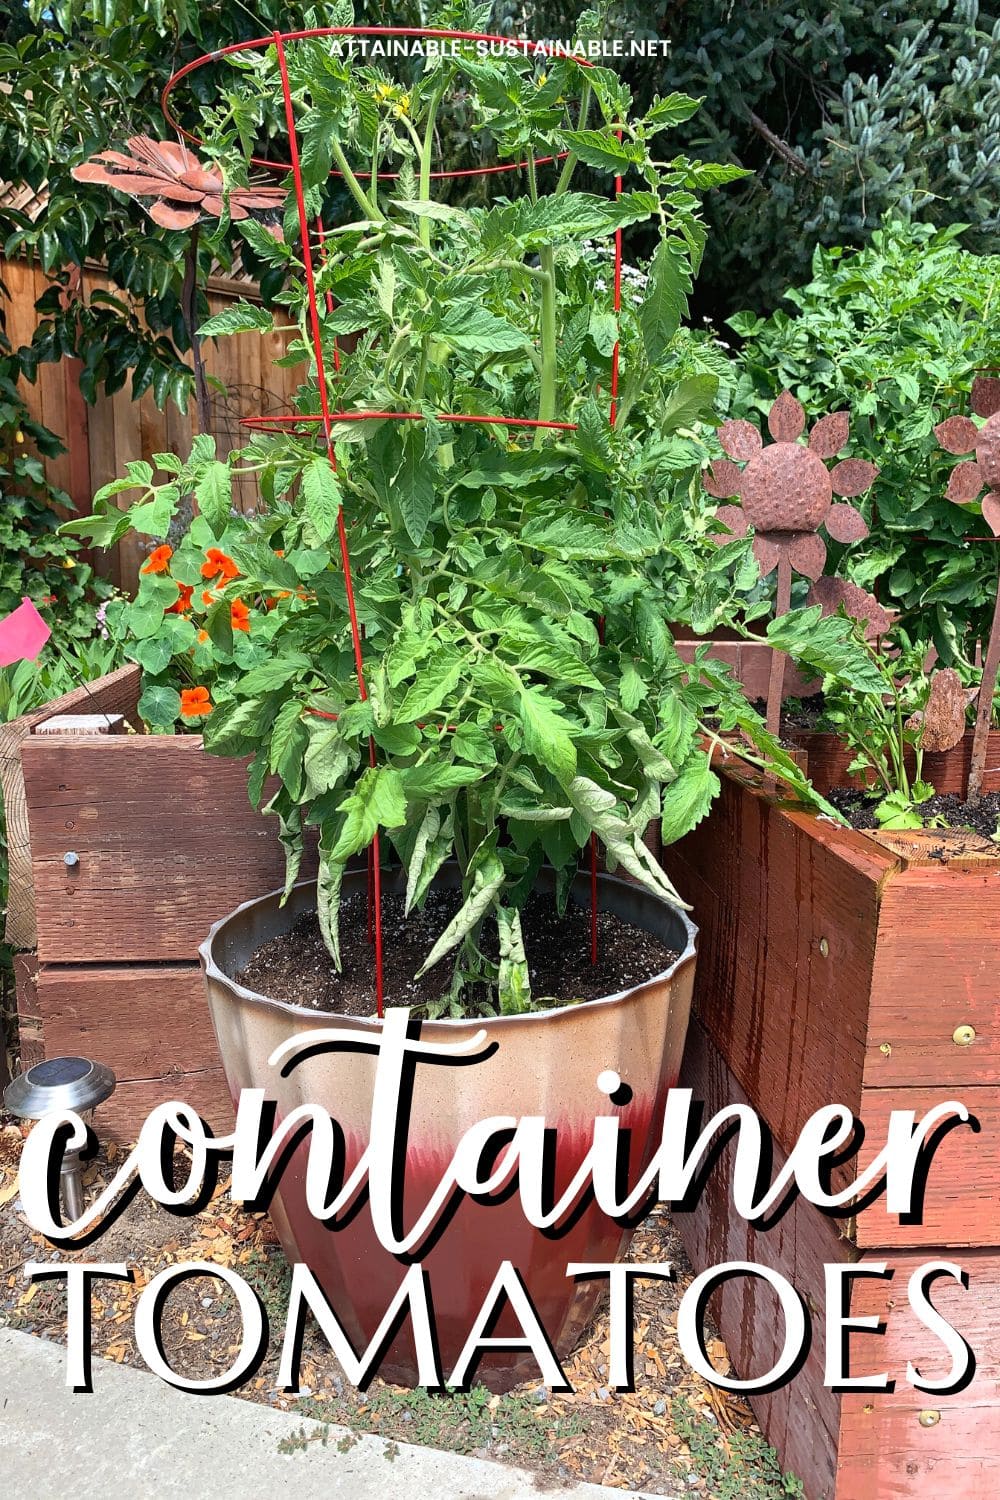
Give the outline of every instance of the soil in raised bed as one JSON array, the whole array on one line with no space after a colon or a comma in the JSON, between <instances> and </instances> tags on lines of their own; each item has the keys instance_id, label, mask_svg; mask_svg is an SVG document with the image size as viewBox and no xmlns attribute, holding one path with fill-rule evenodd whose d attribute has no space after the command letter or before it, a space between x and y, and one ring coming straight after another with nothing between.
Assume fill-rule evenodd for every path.
<instances>
[{"instance_id":1,"label":"soil in raised bed","mask_svg":"<svg viewBox=\"0 0 1000 1500\"><path fill-rule=\"evenodd\" d=\"M594 999L640 984L667 968L678 955L655 936L607 911L598 913L598 963L590 963L591 919L589 910L572 901L561 917L550 894L534 893L522 909L521 918L533 997L555 996L559 1003ZM288 933L269 940L256 951L237 978L247 988L306 1008L365 1017L374 1011L374 951L368 935L367 893L360 891L345 897L340 908L340 941L343 969L339 975L322 939L315 911L302 914ZM404 897L392 894L382 896L385 1004L420 1008L448 993L454 954L448 955L420 979L413 977L458 908L461 899L457 890L431 890L422 910L404 916ZM495 934L484 933L483 952L496 961ZM467 996L485 1014L494 1013L484 994Z\"/></svg>"},{"instance_id":2,"label":"soil in raised bed","mask_svg":"<svg viewBox=\"0 0 1000 1500\"><path fill-rule=\"evenodd\" d=\"M920 804L918 810L927 827L932 827L935 818L944 818L945 828L971 830L991 840L996 835L1000 818L1000 793L989 793L973 804L966 803L957 792L935 796L926 802ZM874 811L880 799L872 797L861 791L849 789L835 789L827 793L827 798L848 820L856 830L873 830L879 827Z\"/></svg>"},{"instance_id":3,"label":"soil in raised bed","mask_svg":"<svg viewBox=\"0 0 1000 1500\"><path fill-rule=\"evenodd\" d=\"M825 697L821 692L808 697L788 700L782 705L781 725L783 733L790 730L801 731L816 731L825 713ZM766 711L766 704L760 704L761 712Z\"/></svg>"}]
</instances>

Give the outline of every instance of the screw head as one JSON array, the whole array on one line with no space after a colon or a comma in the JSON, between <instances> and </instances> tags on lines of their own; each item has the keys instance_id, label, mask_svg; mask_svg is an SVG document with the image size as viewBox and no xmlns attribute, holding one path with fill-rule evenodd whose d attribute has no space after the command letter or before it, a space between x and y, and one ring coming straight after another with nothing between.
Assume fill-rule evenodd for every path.
<instances>
[{"instance_id":1,"label":"screw head","mask_svg":"<svg viewBox=\"0 0 1000 1500\"><path fill-rule=\"evenodd\" d=\"M67 851L63 857L63 861L66 867L70 868L74 868L78 866L80 862L79 855L74 851Z\"/></svg>"},{"instance_id":2,"label":"screw head","mask_svg":"<svg viewBox=\"0 0 1000 1500\"><path fill-rule=\"evenodd\" d=\"M824 936L820 940L818 945L820 954L825 958L829 955L829 942Z\"/></svg>"},{"instance_id":3,"label":"screw head","mask_svg":"<svg viewBox=\"0 0 1000 1500\"><path fill-rule=\"evenodd\" d=\"M952 1039L955 1045L960 1046L969 1046L976 1038L977 1033L972 1025L966 1024L962 1024L955 1029L953 1033Z\"/></svg>"},{"instance_id":4,"label":"screw head","mask_svg":"<svg viewBox=\"0 0 1000 1500\"><path fill-rule=\"evenodd\" d=\"M922 1410L918 1415L918 1421L921 1426L926 1427L931 1427L938 1424L941 1419L941 1413L937 1410Z\"/></svg>"}]
</instances>

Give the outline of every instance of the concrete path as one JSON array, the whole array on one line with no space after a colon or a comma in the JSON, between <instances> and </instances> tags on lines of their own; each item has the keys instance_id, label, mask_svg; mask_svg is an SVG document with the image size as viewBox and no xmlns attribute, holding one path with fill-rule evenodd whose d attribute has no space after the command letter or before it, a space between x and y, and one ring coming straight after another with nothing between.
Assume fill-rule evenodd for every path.
<instances>
[{"instance_id":1,"label":"concrete path","mask_svg":"<svg viewBox=\"0 0 1000 1500\"><path fill-rule=\"evenodd\" d=\"M287 1456L277 1451L280 1441L300 1433L322 1433L323 1425L277 1409L226 1396L197 1396L175 1390L148 1373L94 1359L94 1393L75 1395L65 1388L65 1349L22 1332L0 1327L0 1493L63 1500L261 1500L291 1495L296 1500L540 1500L621 1500L623 1492L585 1483L549 1490L529 1473L480 1459L360 1435L344 1453L336 1445L347 1429L329 1427L327 1446L315 1440Z\"/></svg>"}]
</instances>

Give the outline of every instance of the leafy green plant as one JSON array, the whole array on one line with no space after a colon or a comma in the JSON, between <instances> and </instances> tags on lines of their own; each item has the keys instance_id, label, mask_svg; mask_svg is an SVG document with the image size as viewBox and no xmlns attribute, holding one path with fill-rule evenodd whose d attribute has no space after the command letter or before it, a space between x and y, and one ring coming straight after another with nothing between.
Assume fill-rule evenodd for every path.
<instances>
[{"instance_id":1,"label":"leafy green plant","mask_svg":"<svg viewBox=\"0 0 1000 1500\"><path fill-rule=\"evenodd\" d=\"M995 312L1000 257L971 255L959 245L960 226L941 231L889 221L862 252L816 249L811 282L785 293L791 311L778 311L766 320L744 313L729 321L744 340L742 378L733 410L763 411L786 385L812 410L852 409L853 451L879 465L881 475L863 506L872 529L868 541L849 547L840 566L846 577L869 590L874 585L884 606L898 608L903 629L931 635L944 663L966 669L973 663L975 642L987 633L996 592L996 549L968 540L969 516L945 497L952 462L933 436L934 424L966 406L976 369L1000 363L1000 343Z\"/></svg>"},{"instance_id":2,"label":"leafy green plant","mask_svg":"<svg viewBox=\"0 0 1000 1500\"><path fill-rule=\"evenodd\" d=\"M743 306L773 309L786 285L806 278L813 245L864 245L887 215L941 226L970 224L969 248L988 254L995 241L1000 173L1000 21L995 8L972 0L890 0L871 6L852 0L804 0L795 6L766 0L708 0L680 7L672 0L618 0L608 8L607 37L669 39L669 50L619 63L642 108L654 92L676 89L705 99L701 111L682 128L681 148L698 157L752 168L753 177L716 196L706 205L711 234L700 296L718 317ZM565 0L528 0L528 31L534 35L563 36L571 31L576 7Z\"/></svg>"},{"instance_id":3,"label":"leafy green plant","mask_svg":"<svg viewBox=\"0 0 1000 1500\"><path fill-rule=\"evenodd\" d=\"M675 1432L688 1445L692 1468L706 1480L711 1495L719 1500L790 1500L803 1500L805 1491L801 1480L790 1471L783 1471L775 1451L759 1434L737 1430L729 1435L724 1445L720 1442L718 1428L680 1396L671 1401L671 1416ZM683 1482L688 1476L678 1463L678 1478Z\"/></svg>"},{"instance_id":4,"label":"leafy green plant","mask_svg":"<svg viewBox=\"0 0 1000 1500\"><path fill-rule=\"evenodd\" d=\"M16 369L0 331L0 495L0 618L10 613L29 594L62 642L93 635L97 604L110 593L110 587L79 559L80 545L74 538L58 534L61 510L72 509L70 498L47 482L43 460L63 451L59 440L43 426L31 419L16 383Z\"/></svg>"},{"instance_id":5,"label":"leafy green plant","mask_svg":"<svg viewBox=\"0 0 1000 1500\"><path fill-rule=\"evenodd\" d=\"M319 919L332 957L339 966L338 906L346 863L383 832L407 872L407 907L421 904L445 859L457 859L463 882L461 907L425 957L424 970L449 957L454 971L443 1005L455 1015L479 1001L509 1014L532 1004L519 913L544 861L555 868L561 904L593 834L615 864L662 898L680 900L642 840L651 820L673 841L704 817L719 784L710 760L720 732L737 728L807 797L811 792L724 671L680 662L667 626L700 564L679 534L664 546L664 481L709 409L718 380L707 370L675 379L672 352L704 241L695 190L720 179L663 150L662 132L695 111L695 100L669 95L638 117L614 73L561 60L461 53L429 60L404 95L378 67L356 64L320 39L287 46L310 217L321 209L331 167L348 184L354 216L330 231L316 286L337 304L321 314L324 366L332 370L335 335L359 336L328 395L335 411L417 412L419 421L335 418L336 473L311 428L259 436L224 460L200 437L188 459L162 453L109 486L70 531L112 544L130 528L156 542L166 536L181 496L193 489L202 512L182 542L152 548L135 601L110 607L107 618L146 672L141 709L154 729L199 721L211 753L251 756L250 797L259 804L269 772L280 781L266 808L278 817L292 885L309 823L319 828ZM456 85L503 158L527 161L523 193L487 208L459 208L431 195L436 118ZM306 367L297 410L314 419L321 408L296 217L291 207L279 241L248 220L242 231L287 280L277 297L297 332L286 358ZM247 171L239 146L274 105L274 51L245 71L214 118L216 154L235 183ZM609 295L598 292L582 246L634 224L653 228L656 245L618 327ZM360 692L338 536L342 506L354 572L354 605L363 631L367 698ZM239 303L202 328L206 336L260 332L260 310ZM257 475L261 503L252 517L232 514L233 474ZM607 421L615 343L622 333L617 425ZM578 162L603 175L606 195L575 190ZM475 30L483 15L449 10L439 22ZM522 429L468 419L499 413L530 424ZM492 961L482 934L494 925L501 957ZM140 498L123 512L116 496L137 488Z\"/></svg>"},{"instance_id":6,"label":"leafy green plant","mask_svg":"<svg viewBox=\"0 0 1000 1500\"><path fill-rule=\"evenodd\" d=\"M133 199L72 180L73 167L134 134L165 134L159 96L172 71L197 57L283 25L288 30L335 23L334 8L293 0L254 0L250 5L217 0L32 0L0 8L0 94L0 181L29 187L35 196L27 207L0 206L0 238L6 255L32 254L52 283L37 304L38 319L30 341L15 351L18 372L34 381L39 364L74 355L81 360L80 387L86 401L118 390L130 379L135 399L148 390L161 408L170 400L185 411L196 384L191 362L193 325L207 314L203 288L211 268L229 270L238 244L243 268L259 278L265 300L281 285L281 274L257 257L253 244L237 238L229 223L203 227L199 236L159 228ZM411 0L369 0L358 6L359 23L421 24L420 7ZM86 262L102 264L112 284L83 298L76 291L76 278ZM207 110L214 85L206 73L189 78L177 108L193 95L197 108ZM471 165L478 159L479 143L468 141Z\"/></svg>"},{"instance_id":7,"label":"leafy green plant","mask_svg":"<svg viewBox=\"0 0 1000 1500\"><path fill-rule=\"evenodd\" d=\"M794 611L771 623L767 631L767 642L789 652L807 671L822 673L823 710L817 728L837 733L854 754L847 771L861 774L876 800L873 810L879 825L889 830L924 827L920 807L935 796L935 787L924 776L924 752L950 748L964 733L967 702L975 692L966 690L954 669L931 670L927 641L912 640L896 626L892 638L868 639L862 621L851 621L851 634L844 637L841 615L820 619L816 608Z\"/></svg>"}]
</instances>

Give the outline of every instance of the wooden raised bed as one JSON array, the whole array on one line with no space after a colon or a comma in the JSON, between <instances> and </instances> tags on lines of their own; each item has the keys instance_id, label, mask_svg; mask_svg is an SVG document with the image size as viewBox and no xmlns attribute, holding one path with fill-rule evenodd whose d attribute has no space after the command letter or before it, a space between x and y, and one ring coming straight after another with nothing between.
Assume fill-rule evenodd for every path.
<instances>
[{"instance_id":1,"label":"wooden raised bed","mask_svg":"<svg viewBox=\"0 0 1000 1500\"><path fill-rule=\"evenodd\" d=\"M45 1055L82 1053L112 1066L118 1079L117 1091L101 1109L98 1124L102 1136L127 1144L155 1104L175 1097L189 1101L217 1129L231 1124L231 1108L203 990L196 950L213 922L244 900L273 889L284 880L284 858L274 822L253 812L247 798L245 762L208 757L198 736L46 734L52 716L111 711L138 725L139 669L130 666L3 728L4 789L10 830L12 899L6 940L32 952L19 955L17 966L22 1061L27 1065ZM78 863L67 867L65 854L75 853Z\"/></svg>"},{"instance_id":2,"label":"wooden raised bed","mask_svg":"<svg viewBox=\"0 0 1000 1500\"><path fill-rule=\"evenodd\" d=\"M824 794L833 788L862 785L861 778L849 775L847 769L854 757L835 734L810 731L790 730L788 738L807 754L810 776L817 789ZM950 752L925 754L923 762L923 776L940 794L953 793L965 794L971 760L972 736L967 734L961 746ZM983 790L989 792L1000 790L1000 731L991 731L988 737ZM912 770L912 753L908 757Z\"/></svg>"},{"instance_id":3,"label":"wooden raised bed","mask_svg":"<svg viewBox=\"0 0 1000 1500\"><path fill-rule=\"evenodd\" d=\"M771 1230L746 1224L731 1206L727 1172L714 1174L700 1205L677 1218L688 1253L698 1270L730 1259L771 1264L796 1286L814 1314L815 1343L803 1371L784 1389L753 1401L763 1428L786 1464L803 1478L808 1500L922 1500L928 1496L983 1500L1000 1490L1000 1232L996 1210L1000 1147L1000 853L952 865L938 857L914 863L862 835L790 808L745 777L727 770L721 797L703 824L662 856L671 878L693 903L701 934L692 1028L681 1078L712 1112L730 1102L750 1102L775 1133L778 1166L810 1114L830 1102L848 1105L869 1131L860 1162L872 1159L892 1109L918 1112L957 1097L979 1118L979 1133L954 1128L937 1148L919 1221L902 1224L877 1201L853 1218L833 1218L800 1201ZM893 1394L837 1395L823 1388L824 1262L889 1262L894 1280L856 1282L851 1316L879 1311L888 1318L885 1338L853 1334L851 1374L888 1370L897 1383ZM970 1290L938 1282L932 1298L964 1335L978 1355L978 1374L967 1391L948 1397L918 1393L905 1380L908 1359L932 1379L949 1368L942 1346L908 1312L905 1281L915 1266L936 1258L955 1261L969 1272ZM773 1294L759 1279L739 1278L717 1295L713 1305L738 1374L749 1379L769 1368L781 1337ZM966 747L959 747L946 773L957 786ZM852 1180L847 1165L834 1174L835 1187Z\"/></svg>"}]
</instances>

